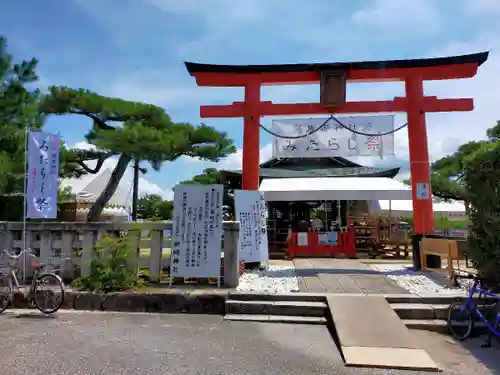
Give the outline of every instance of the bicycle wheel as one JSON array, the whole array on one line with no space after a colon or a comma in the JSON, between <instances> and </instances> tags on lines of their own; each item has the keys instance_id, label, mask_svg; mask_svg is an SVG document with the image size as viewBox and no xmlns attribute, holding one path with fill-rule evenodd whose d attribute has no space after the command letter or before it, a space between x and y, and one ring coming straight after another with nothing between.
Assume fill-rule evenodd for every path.
<instances>
[{"instance_id":1,"label":"bicycle wheel","mask_svg":"<svg viewBox=\"0 0 500 375\"><path fill-rule=\"evenodd\" d=\"M462 312L463 302L457 302L452 303L449 308L448 313L447 325L450 333L457 339L461 341L467 339L471 335L474 325L473 315L471 310L467 306Z\"/></svg>"},{"instance_id":2,"label":"bicycle wheel","mask_svg":"<svg viewBox=\"0 0 500 375\"><path fill-rule=\"evenodd\" d=\"M42 275L37 279L33 293L33 297L35 305L42 313L49 314L55 313L62 306L64 299L64 286L60 278L54 274L48 273Z\"/></svg>"},{"instance_id":3,"label":"bicycle wheel","mask_svg":"<svg viewBox=\"0 0 500 375\"><path fill-rule=\"evenodd\" d=\"M8 276L5 276L0 278L0 313L3 313L7 308L12 298L12 286L11 282L9 282Z\"/></svg>"}]
</instances>

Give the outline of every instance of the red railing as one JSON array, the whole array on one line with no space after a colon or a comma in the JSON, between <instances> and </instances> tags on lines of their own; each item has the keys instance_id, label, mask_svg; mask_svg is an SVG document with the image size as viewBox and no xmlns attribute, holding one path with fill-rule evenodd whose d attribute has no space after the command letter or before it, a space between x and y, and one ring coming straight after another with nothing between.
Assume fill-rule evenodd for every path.
<instances>
[{"instance_id":1,"label":"red railing","mask_svg":"<svg viewBox=\"0 0 500 375\"><path fill-rule=\"evenodd\" d=\"M288 239L288 252L290 257L332 257L336 255L343 254L348 257L356 258L355 241L355 236L353 227L337 232L337 244L320 244L319 237L322 232L312 231L307 232L307 245L303 246L298 246L298 241L299 233L295 232L292 232Z\"/></svg>"}]
</instances>

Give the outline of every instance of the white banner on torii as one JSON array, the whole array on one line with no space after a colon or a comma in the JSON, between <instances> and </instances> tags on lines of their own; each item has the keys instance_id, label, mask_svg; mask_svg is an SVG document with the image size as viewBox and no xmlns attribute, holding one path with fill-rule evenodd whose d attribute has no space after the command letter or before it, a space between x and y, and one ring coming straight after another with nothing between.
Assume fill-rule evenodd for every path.
<instances>
[{"instance_id":1,"label":"white banner on torii","mask_svg":"<svg viewBox=\"0 0 500 375\"><path fill-rule=\"evenodd\" d=\"M298 139L287 139L274 137L273 146L273 157L343 157L366 156L379 156L394 155L394 133L382 136L364 136L355 134L338 124L334 119L330 119L325 127L314 133ZM379 115L377 116L351 116L337 117L340 122L351 129L370 134L381 134L394 130L394 115ZM278 119L272 121L272 131L277 134L287 136L296 136L308 134L326 122L328 118L314 118L298 119Z\"/></svg>"}]
</instances>

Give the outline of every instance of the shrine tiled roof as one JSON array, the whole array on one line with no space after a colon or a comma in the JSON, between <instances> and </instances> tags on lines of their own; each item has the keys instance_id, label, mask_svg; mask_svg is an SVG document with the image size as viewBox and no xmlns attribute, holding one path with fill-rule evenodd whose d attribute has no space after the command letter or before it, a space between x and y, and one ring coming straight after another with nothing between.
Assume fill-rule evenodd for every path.
<instances>
[{"instance_id":1,"label":"shrine tiled roof","mask_svg":"<svg viewBox=\"0 0 500 375\"><path fill-rule=\"evenodd\" d=\"M400 168L388 168L366 167L361 166L357 167L326 168L302 170L277 168L260 168L260 178L302 178L325 177L385 177L394 178L399 172ZM221 172L227 176L239 176L242 172L239 170L226 170Z\"/></svg>"}]
</instances>

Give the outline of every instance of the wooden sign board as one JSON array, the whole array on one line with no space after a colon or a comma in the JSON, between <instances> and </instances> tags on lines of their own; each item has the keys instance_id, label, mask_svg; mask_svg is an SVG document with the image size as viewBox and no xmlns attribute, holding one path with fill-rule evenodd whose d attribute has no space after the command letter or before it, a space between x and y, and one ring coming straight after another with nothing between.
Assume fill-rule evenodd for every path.
<instances>
[{"instance_id":1,"label":"wooden sign board","mask_svg":"<svg viewBox=\"0 0 500 375\"><path fill-rule=\"evenodd\" d=\"M338 108L344 106L346 99L346 71L325 71L321 72L320 89L320 102L322 106L329 107L333 107Z\"/></svg>"}]
</instances>

